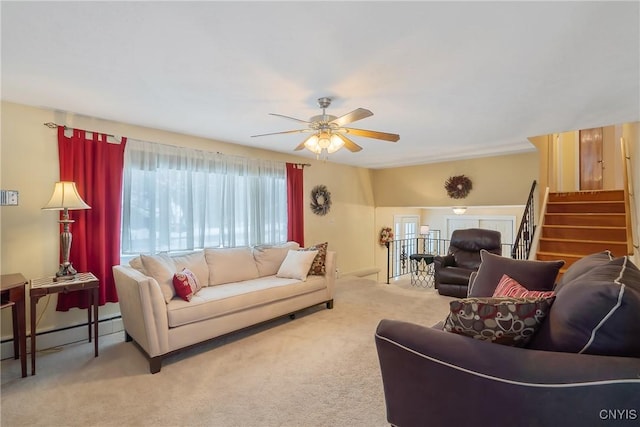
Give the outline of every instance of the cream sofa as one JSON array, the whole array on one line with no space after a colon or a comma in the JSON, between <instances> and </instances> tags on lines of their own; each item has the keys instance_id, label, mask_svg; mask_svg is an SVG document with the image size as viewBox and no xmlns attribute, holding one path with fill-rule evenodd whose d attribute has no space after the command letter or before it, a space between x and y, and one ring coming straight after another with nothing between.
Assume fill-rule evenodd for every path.
<instances>
[{"instance_id":1,"label":"cream sofa","mask_svg":"<svg viewBox=\"0 0 640 427\"><path fill-rule=\"evenodd\" d=\"M326 250L325 244L324 274L318 275L287 271L292 269L292 256L303 255L294 241L283 245L265 247L217 248L176 256L161 254L150 256L142 255L130 261L129 265L114 266L113 270L127 342L134 340L145 353L149 361L151 374L160 371L163 358L186 348L222 335L286 315L293 317L295 312L319 304L326 304L328 309L333 308L336 252ZM176 296L172 284L173 274L189 268L203 287L188 301ZM323 259L316 255L313 267L317 270ZM302 269L294 265L293 270Z\"/></svg>"}]
</instances>

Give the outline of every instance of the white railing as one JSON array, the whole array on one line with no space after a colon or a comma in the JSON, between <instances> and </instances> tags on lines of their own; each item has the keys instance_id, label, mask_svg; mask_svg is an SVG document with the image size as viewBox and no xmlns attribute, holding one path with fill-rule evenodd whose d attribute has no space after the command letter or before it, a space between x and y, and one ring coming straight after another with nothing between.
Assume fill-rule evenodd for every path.
<instances>
[{"instance_id":1,"label":"white railing","mask_svg":"<svg viewBox=\"0 0 640 427\"><path fill-rule=\"evenodd\" d=\"M626 209L627 246L627 251L629 255L633 255L634 249L638 250L640 246L636 240L638 236L638 217L636 211L636 201L633 186L633 179L631 158L625 138L620 137L623 166L624 198Z\"/></svg>"}]
</instances>

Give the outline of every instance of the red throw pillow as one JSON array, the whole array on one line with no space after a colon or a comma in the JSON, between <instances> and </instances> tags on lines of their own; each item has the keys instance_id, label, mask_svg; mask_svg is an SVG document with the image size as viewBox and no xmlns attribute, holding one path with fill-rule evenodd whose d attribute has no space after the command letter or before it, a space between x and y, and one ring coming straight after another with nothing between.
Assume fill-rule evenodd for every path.
<instances>
[{"instance_id":1,"label":"red throw pillow","mask_svg":"<svg viewBox=\"0 0 640 427\"><path fill-rule=\"evenodd\" d=\"M201 288L201 287L194 273L186 268L181 271L174 274L173 280L173 284L177 295L186 301L190 302L192 298Z\"/></svg>"},{"instance_id":2,"label":"red throw pillow","mask_svg":"<svg viewBox=\"0 0 640 427\"><path fill-rule=\"evenodd\" d=\"M504 273L493 294L493 297L505 297L528 298L526 297L535 298L547 298L555 295L555 291L532 291L527 289L515 280Z\"/></svg>"}]
</instances>

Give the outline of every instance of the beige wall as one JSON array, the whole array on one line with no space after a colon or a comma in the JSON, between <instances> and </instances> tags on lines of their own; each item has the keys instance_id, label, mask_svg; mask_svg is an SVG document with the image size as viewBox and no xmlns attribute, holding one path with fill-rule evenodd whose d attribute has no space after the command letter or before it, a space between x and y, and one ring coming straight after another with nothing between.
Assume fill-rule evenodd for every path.
<instances>
[{"instance_id":1,"label":"beige wall","mask_svg":"<svg viewBox=\"0 0 640 427\"><path fill-rule=\"evenodd\" d=\"M3 102L1 113L2 123L0 161L1 166L0 183L1 189L19 190L19 207L7 206L0 208L0 272L5 273L21 272L29 279L51 275L56 271L59 249L58 212L42 211L41 207L48 201L54 184L59 178L56 131L42 124L49 121L74 127L143 140L221 152L225 154L267 158L284 161L310 163L311 167L305 168L305 191L307 202L305 213L305 244L329 241L329 248L338 252L337 265L340 271L348 272L372 266L374 262L374 249L370 243L374 224L372 181L369 170L309 159L163 131L11 103ZM38 332L86 322L86 310L55 311L56 300L54 295L47 305L46 297L38 303ZM323 217L313 215L308 207L309 192L316 184L325 184L332 193L332 211ZM108 304L100 309L101 319L119 314L118 304ZM10 335L10 310L2 310L2 337Z\"/></svg>"},{"instance_id":2,"label":"beige wall","mask_svg":"<svg viewBox=\"0 0 640 427\"><path fill-rule=\"evenodd\" d=\"M426 207L463 205L467 206L524 204L532 183L538 176L538 153L534 151L521 154L498 156L399 168L373 170L373 183L375 202L377 207ZM465 199L449 199L444 186L445 181L451 176L462 174L468 176L472 181L474 187Z\"/></svg>"}]
</instances>

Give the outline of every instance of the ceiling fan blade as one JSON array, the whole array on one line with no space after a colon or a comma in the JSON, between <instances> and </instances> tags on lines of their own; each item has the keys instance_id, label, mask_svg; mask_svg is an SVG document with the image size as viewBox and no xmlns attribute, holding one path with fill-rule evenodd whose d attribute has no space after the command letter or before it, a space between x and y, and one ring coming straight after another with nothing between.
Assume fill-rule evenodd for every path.
<instances>
[{"instance_id":1,"label":"ceiling fan blade","mask_svg":"<svg viewBox=\"0 0 640 427\"><path fill-rule=\"evenodd\" d=\"M336 133L337 136L345 142L344 147L350 151L353 152L357 152L362 150L362 147L358 145L354 142L345 136L339 133Z\"/></svg>"},{"instance_id":2,"label":"ceiling fan blade","mask_svg":"<svg viewBox=\"0 0 640 427\"><path fill-rule=\"evenodd\" d=\"M374 115L371 111L363 108L359 108L352 111L329 122L331 124L335 124L338 126L342 126L365 118Z\"/></svg>"},{"instance_id":3,"label":"ceiling fan blade","mask_svg":"<svg viewBox=\"0 0 640 427\"><path fill-rule=\"evenodd\" d=\"M399 134L394 134L376 131L368 130L353 128L343 128L342 130L350 134L365 137L383 140L391 142L397 142L400 138Z\"/></svg>"},{"instance_id":4,"label":"ceiling fan blade","mask_svg":"<svg viewBox=\"0 0 640 427\"><path fill-rule=\"evenodd\" d=\"M292 120L303 123L308 124L311 122L305 120L299 119L292 117L274 113L269 113L267 114L271 115L284 118L287 119Z\"/></svg>"},{"instance_id":5,"label":"ceiling fan blade","mask_svg":"<svg viewBox=\"0 0 640 427\"><path fill-rule=\"evenodd\" d=\"M296 147L294 150L295 151L299 151L305 148L305 143L315 135L311 135L307 138L297 146Z\"/></svg>"},{"instance_id":6,"label":"ceiling fan blade","mask_svg":"<svg viewBox=\"0 0 640 427\"><path fill-rule=\"evenodd\" d=\"M257 135L253 135L250 137L257 137L282 134L301 133L308 132L311 130L307 129L300 129L298 130L292 130L279 132L262 134Z\"/></svg>"}]
</instances>

